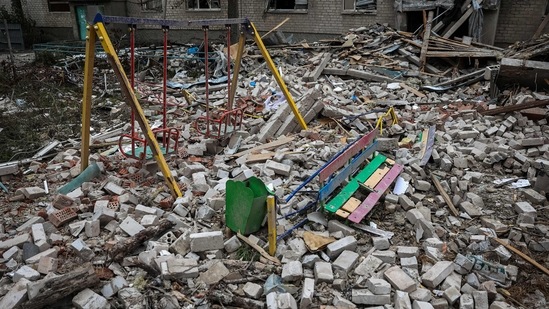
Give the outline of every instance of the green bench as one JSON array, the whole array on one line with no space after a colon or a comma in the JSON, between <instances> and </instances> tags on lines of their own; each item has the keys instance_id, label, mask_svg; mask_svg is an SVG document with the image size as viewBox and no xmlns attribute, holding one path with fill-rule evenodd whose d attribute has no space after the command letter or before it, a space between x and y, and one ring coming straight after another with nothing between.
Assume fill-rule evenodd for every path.
<instances>
[{"instance_id":1,"label":"green bench","mask_svg":"<svg viewBox=\"0 0 549 309\"><path fill-rule=\"evenodd\" d=\"M319 201L324 210L356 223L360 222L370 212L381 197L403 170L403 166L394 162L381 154L376 154L378 145L375 139L379 133L377 129L364 136L335 158L319 172L319 179L321 186L318 196ZM353 196L362 187L367 192L367 196L362 202ZM360 168L367 159L371 160L365 167ZM346 182L337 194L333 193Z\"/></svg>"}]
</instances>

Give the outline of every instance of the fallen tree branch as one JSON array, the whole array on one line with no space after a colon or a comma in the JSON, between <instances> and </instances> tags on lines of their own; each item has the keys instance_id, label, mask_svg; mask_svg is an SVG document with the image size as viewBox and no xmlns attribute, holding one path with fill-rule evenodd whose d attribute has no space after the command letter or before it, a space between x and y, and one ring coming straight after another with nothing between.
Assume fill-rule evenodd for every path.
<instances>
[{"instance_id":1,"label":"fallen tree branch","mask_svg":"<svg viewBox=\"0 0 549 309\"><path fill-rule=\"evenodd\" d=\"M129 255L146 241L153 237L157 236L167 230L171 228L174 224L166 219L161 219L158 225L148 227L135 235L123 241L116 244L108 253L109 261L121 261L125 256Z\"/></svg>"},{"instance_id":2,"label":"fallen tree branch","mask_svg":"<svg viewBox=\"0 0 549 309\"><path fill-rule=\"evenodd\" d=\"M68 273L58 276L41 280L29 284L38 284L43 285L36 296L22 304L21 308L33 309L38 308L42 308L51 305L64 298L78 291L95 286L100 283L100 281L91 263L88 263L83 266Z\"/></svg>"}]
</instances>

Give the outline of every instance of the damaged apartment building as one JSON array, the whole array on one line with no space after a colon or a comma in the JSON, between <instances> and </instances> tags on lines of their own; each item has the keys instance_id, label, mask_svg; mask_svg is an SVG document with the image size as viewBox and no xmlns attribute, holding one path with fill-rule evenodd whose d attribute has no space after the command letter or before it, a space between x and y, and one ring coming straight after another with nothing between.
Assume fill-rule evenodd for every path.
<instances>
[{"instance_id":1,"label":"damaged apartment building","mask_svg":"<svg viewBox=\"0 0 549 309\"><path fill-rule=\"evenodd\" d=\"M458 21L471 1L465 0L348 0L331 1L309 0L148 0L22 0L21 5L26 16L35 21L46 41L84 39L86 23L98 12L108 15L150 18L162 18L182 20L246 17L256 24L259 31L266 32L285 18L291 18L281 29L287 34L292 34L296 40L305 39L311 40L337 35L349 29L376 23L388 25L399 30L414 32L423 24L422 10L434 10L437 19L436 30L444 31ZM469 14L474 17L457 28L456 36L470 36L485 44L505 45L528 39L530 35L536 31L548 11L547 0L484 0ZM11 0L0 0L0 4L10 8ZM183 34L182 38L190 38Z\"/></svg>"}]
</instances>

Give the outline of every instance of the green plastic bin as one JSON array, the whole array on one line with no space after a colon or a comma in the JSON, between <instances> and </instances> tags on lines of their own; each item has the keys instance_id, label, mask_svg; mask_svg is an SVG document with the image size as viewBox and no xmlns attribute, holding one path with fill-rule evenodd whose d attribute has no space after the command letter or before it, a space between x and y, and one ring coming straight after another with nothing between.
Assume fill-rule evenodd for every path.
<instances>
[{"instance_id":1,"label":"green plastic bin","mask_svg":"<svg viewBox=\"0 0 549 309\"><path fill-rule=\"evenodd\" d=\"M264 183L259 179L255 177L251 177L245 181L238 181L228 180L226 184L226 205L225 218L226 224L232 231L247 235L256 232L260 229L265 217L267 210L266 203L266 199L269 193Z\"/></svg>"}]
</instances>

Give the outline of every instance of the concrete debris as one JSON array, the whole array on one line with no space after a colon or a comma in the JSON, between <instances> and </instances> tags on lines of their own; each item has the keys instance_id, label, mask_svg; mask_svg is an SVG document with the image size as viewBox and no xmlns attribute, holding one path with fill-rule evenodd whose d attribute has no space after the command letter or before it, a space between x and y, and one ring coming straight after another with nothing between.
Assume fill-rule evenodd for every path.
<instances>
[{"instance_id":1,"label":"concrete debris","mask_svg":"<svg viewBox=\"0 0 549 309\"><path fill-rule=\"evenodd\" d=\"M5 276L0 283L0 308L41 307L33 302L46 292L54 294L61 287L43 283L88 261L94 265L91 283L63 296L62 304L79 308L214 308L221 303L227 307L258 308L385 308L406 309L441 308L483 309L514 308L520 303L526 308L545 308L549 297L543 275L549 252L549 228L545 217L549 187L549 127L545 100L549 99L543 79L521 78L537 84L536 89L495 87L497 65L503 49L436 37L429 42L428 63L420 64L422 42L418 37L380 25L349 30L340 40L269 48L309 129L303 131L268 69L257 60L255 47L247 47L236 88L236 103L244 114L241 128L221 139L206 138L193 129L193 121L205 114L205 88L195 88L198 61L170 57L168 64L175 76L169 85L180 84L201 103L188 104L179 90L168 91L168 126L179 129L178 150L165 155L167 168L183 195L174 199L155 161L126 158L113 146L131 127L126 118L110 129L111 122L95 120L90 163L102 166L97 174L61 195L58 190L81 176L80 137L59 143L48 162L41 157L27 160L1 167L0 198L5 201L0 226L0 249ZM324 211L316 199L324 184L331 190L327 202L346 189L329 187L334 176L317 181L318 171L346 146L377 127L376 150L387 158L364 184L353 183L358 167L348 158L354 174L347 178L349 186L358 185L352 200L335 213ZM269 232L263 214L256 219L261 230L243 237L226 229L225 215L231 195L226 192L226 182L252 179L260 178L277 201L276 251L270 256ZM156 93L159 71L156 61L149 61L136 88L153 128L162 126ZM381 197L361 224L349 224L352 203L362 209L374 194ZM217 109L226 102L227 89L210 85L210 107ZM101 111L111 110L112 118L124 108L115 91L104 98L110 101ZM404 167L397 180L384 193L379 189L397 163ZM505 56L524 55L529 47L519 44ZM434 61L442 55L475 61ZM515 248L532 259L517 259ZM396 111L397 123L384 116ZM144 47L155 60L162 56ZM11 102L10 96L0 96L0 102ZM262 201L253 201L253 207L263 207ZM287 198L300 186L300 194ZM482 63L474 56L484 54ZM100 68L106 76L113 72ZM252 209L252 216L262 212Z\"/></svg>"}]
</instances>

